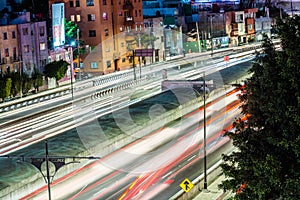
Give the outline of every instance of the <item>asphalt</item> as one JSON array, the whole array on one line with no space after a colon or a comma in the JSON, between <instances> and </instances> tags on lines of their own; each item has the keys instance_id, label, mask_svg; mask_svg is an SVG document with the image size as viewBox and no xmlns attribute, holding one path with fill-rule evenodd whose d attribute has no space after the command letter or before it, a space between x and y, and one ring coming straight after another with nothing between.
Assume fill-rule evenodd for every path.
<instances>
[{"instance_id":1,"label":"asphalt","mask_svg":"<svg viewBox=\"0 0 300 200\"><path fill-rule=\"evenodd\" d=\"M224 200L228 199L234 195L230 192L229 191L225 192L221 189L218 188L218 185L226 178L222 175L215 179L215 181L208 185L207 189L206 191L202 191L195 197L191 200Z\"/></svg>"}]
</instances>

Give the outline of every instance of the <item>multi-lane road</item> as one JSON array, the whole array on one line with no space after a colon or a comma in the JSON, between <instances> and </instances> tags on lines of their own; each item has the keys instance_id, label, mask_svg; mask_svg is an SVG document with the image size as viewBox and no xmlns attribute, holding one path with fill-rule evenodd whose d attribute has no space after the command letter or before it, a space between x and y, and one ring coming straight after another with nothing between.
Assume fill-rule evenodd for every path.
<instances>
[{"instance_id":1,"label":"multi-lane road","mask_svg":"<svg viewBox=\"0 0 300 200\"><path fill-rule=\"evenodd\" d=\"M138 195L147 196L147 192L140 192L153 187L151 191L160 191L168 185L169 196L179 191L176 185L180 179L168 178L173 176L178 177L182 173L181 169L193 163L201 162L201 142L200 138L202 127L200 118L202 111L181 118L183 122L176 126L166 126L162 122L161 127L162 131L152 132L145 137L137 137L135 142L128 146L124 146L121 151L116 150L111 154L104 155L101 161L87 167L78 175L74 175L75 179L67 178L63 181L54 182L53 195L62 194L61 199L70 198L84 199L94 197L98 199L114 199L118 196L125 198ZM45 107L35 106L15 112L5 113L1 129L0 148L1 154L43 155L43 149L38 141L42 141L46 138L51 138L53 142L51 147L57 149L53 152L63 153L59 149L67 149L66 153L74 153L79 152L86 147L78 145L78 150L73 150L78 143L74 142L74 134L78 125L97 121L104 124L99 128L106 129L102 132L110 136L119 134L123 131L110 126L112 122L104 122L108 113L116 113L109 116L115 121L120 114L117 110L122 108L126 110L129 106L141 102L150 96L160 93L161 72L162 68L149 67L143 71L142 79L138 82L131 78L122 82L118 80L107 82L92 82L78 83L77 87L86 88L85 91L75 90L73 103L69 104L70 96L65 96L44 104ZM224 86L214 78L221 76L218 70L250 61L253 57L234 59L225 64L222 57L184 66L170 64L168 68L168 76L177 79L190 80L199 78L204 70L208 77L216 80L220 88ZM209 142L211 152L220 144L227 142L220 135L238 113L236 101L230 100L230 103L223 104L212 110L217 111L213 115L211 123L212 129ZM146 116L138 116L142 121L163 113L165 107L172 109L180 106L180 102L176 105L165 95L164 100L158 98L146 111ZM57 107L46 114L28 118L17 123L10 121L13 119L22 118L26 115L48 110L53 107ZM131 109L137 112L145 112L144 107ZM220 120L223 124L219 132L216 127ZM129 158L121 153L125 151L131 155L136 155ZM64 190L68 183L72 184L72 189ZM147 166L153 166L153 162L158 166L147 170ZM169 179L165 184L157 180ZM189 96L183 92L179 92L182 97ZM148 153L153 151L157 153L147 157ZM39 195L45 195L45 191L41 190ZM236 98L234 93L230 98ZM190 124L197 118L196 123ZM122 120L126 120L123 114ZM90 174L84 178L84 174ZM162 195L159 192L155 195ZM175 99L180 97L175 95ZM66 105L62 106L65 101ZM109 88L117 88L112 90Z\"/></svg>"}]
</instances>

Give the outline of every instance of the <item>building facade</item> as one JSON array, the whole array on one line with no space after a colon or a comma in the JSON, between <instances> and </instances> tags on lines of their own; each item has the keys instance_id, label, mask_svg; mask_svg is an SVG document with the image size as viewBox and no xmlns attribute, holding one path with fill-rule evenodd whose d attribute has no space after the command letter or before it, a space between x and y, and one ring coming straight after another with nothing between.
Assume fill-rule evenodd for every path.
<instances>
[{"instance_id":1,"label":"building facade","mask_svg":"<svg viewBox=\"0 0 300 200\"><path fill-rule=\"evenodd\" d=\"M109 73L117 70L121 70L131 66L129 57L127 53L125 36L125 32L134 29L136 25L143 24L142 1L140 0L60 0L49 0L50 11L51 9L51 5L55 3L64 3L65 7L65 16L67 21L72 21L78 25L80 30L80 39L93 50L86 55L80 55L82 62L83 71L87 72L103 74Z\"/></svg>"},{"instance_id":2,"label":"building facade","mask_svg":"<svg viewBox=\"0 0 300 200\"><path fill-rule=\"evenodd\" d=\"M30 76L35 69L42 73L44 70L44 66L47 64L48 54L47 36L46 29L46 22L31 22L29 23L0 26L0 63L1 73L8 73L20 71L24 72Z\"/></svg>"}]
</instances>

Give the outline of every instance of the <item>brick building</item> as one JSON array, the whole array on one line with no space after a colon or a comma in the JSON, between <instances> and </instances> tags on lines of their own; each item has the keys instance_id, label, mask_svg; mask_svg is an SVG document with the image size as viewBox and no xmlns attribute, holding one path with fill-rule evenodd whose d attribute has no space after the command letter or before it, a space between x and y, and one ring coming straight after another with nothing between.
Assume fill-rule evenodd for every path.
<instances>
[{"instance_id":1,"label":"brick building","mask_svg":"<svg viewBox=\"0 0 300 200\"><path fill-rule=\"evenodd\" d=\"M130 55L127 48L125 32L134 29L136 25L143 24L142 1L140 0L49 0L50 12L51 14L51 5L55 3L64 3L65 7L65 16L68 21L72 21L78 25L80 30L80 40L84 41L85 44L90 46L92 50L88 55L80 55L83 64L83 71L87 72L103 74L127 68L131 66L130 61Z\"/></svg>"}]
</instances>

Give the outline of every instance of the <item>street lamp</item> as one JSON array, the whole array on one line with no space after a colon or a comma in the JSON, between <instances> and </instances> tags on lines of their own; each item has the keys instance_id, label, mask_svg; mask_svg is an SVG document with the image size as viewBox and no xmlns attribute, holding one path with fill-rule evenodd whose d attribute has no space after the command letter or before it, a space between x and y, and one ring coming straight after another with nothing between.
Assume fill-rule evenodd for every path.
<instances>
[{"instance_id":1,"label":"street lamp","mask_svg":"<svg viewBox=\"0 0 300 200\"><path fill-rule=\"evenodd\" d=\"M205 76L205 72L203 72L203 109L204 107L203 113L204 121L203 119L204 125L204 148L203 146L204 150L204 191L207 191L207 168L206 151L206 87Z\"/></svg>"},{"instance_id":2,"label":"street lamp","mask_svg":"<svg viewBox=\"0 0 300 200\"><path fill-rule=\"evenodd\" d=\"M73 48L72 46L68 48L68 50L70 53L71 68L71 79L70 77L71 81L71 88L72 100L74 100L73 84L73 80L74 68L73 53Z\"/></svg>"},{"instance_id":3,"label":"street lamp","mask_svg":"<svg viewBox=\"0 0 300 200\"><path fill-rule=\"evenodd\" d=\"M22 60L19 61L19 66L20 80L20 97L21 99L23 94L22 91L22 80L23 82L22 73L22 68L23 70L22 64Z\"/></svg>"}]
</instances>

